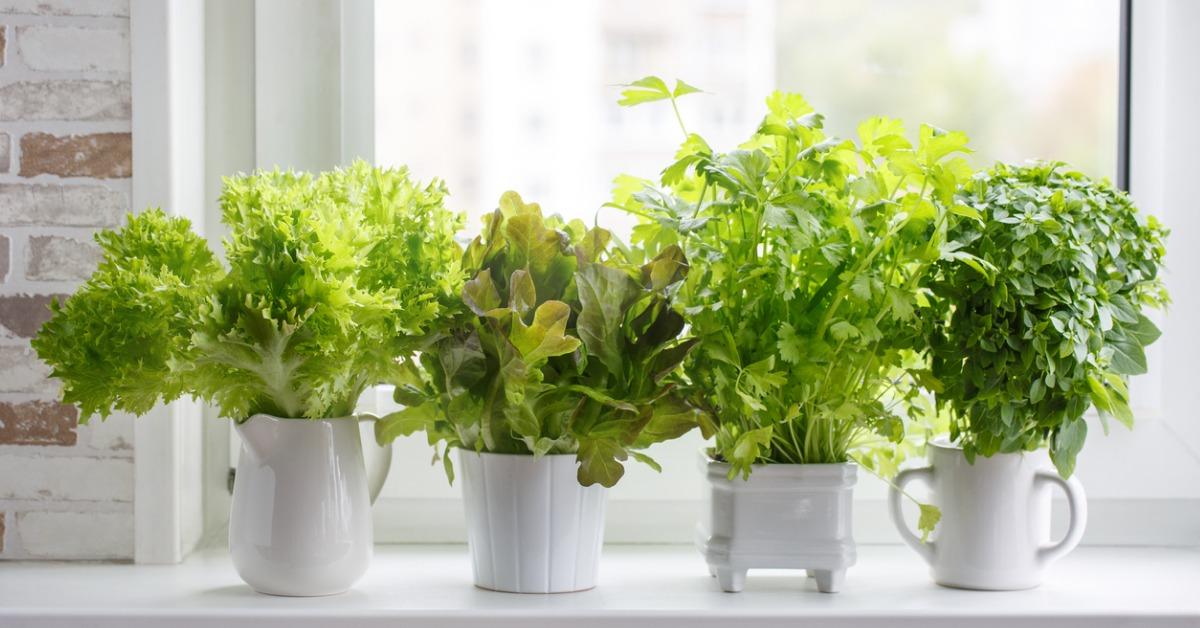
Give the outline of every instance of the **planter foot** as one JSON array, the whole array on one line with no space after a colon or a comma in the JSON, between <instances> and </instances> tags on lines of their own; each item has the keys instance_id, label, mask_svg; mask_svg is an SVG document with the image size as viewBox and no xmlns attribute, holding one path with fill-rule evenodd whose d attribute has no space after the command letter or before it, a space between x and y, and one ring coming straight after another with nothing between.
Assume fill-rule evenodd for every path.
<instances>
[{"instance_id":1,"label":"planter foot","mask_svg":"<svg viewBox=\"0 0 1200 628\"><path fill-rule=\"evenodd\" d=\"M716 575L719 585L724 592L738 592L742 591L747 571L746 569L722 568L716 568Z\"/></svg>"},{"instance_id":2,"label":"planter foot","mask_svg":"<svg viewBox=\"0 0 1200 628\"><path fill-rule=\"evenodd\" d=\"M835 593L840 590L845 574L845 569L839 569L835 570L809 570L809 574L815 577L818 591L825 593Z\"/></svg>"},{"instance_id":3,"label":"planter foot","mask_svg":"<svg viewBox=\"0 0 1200 628\"><path fill-rule=\"evenodd\" d=\"M717 577L718 573L718 571L716 567L712 565L708 565L708 570L711 578L712 577Z\"/></svg>"}]
</instances>

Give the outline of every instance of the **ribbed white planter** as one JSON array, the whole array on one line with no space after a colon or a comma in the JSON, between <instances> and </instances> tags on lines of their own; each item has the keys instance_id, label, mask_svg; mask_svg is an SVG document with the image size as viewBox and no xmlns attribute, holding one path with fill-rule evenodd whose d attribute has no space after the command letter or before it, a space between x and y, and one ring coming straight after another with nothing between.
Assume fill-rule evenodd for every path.
<instances>
[{"instance_id":1,"label":"ribbed white planter","mask_svg":"<svg viewBox=\"0 0 1200 628\"><path fill-rule=\"evenodd\" d=\"M697 527L697 545L724 592L742 591L747 570L752 568L805 569L814 577L819 591L829 593L839 591L846 570L856 562L856 548L852 534L852 499L857 469L855 464L785 464L755 465L749 479L728 479L730 465L709 459L702 451L702 463L708 486L704 513Z\"/></svg>"},{"instance_id":2,"label":"ribbed white planter","mask_svg":"<svg viewBox=\"0 0 1200 628\"><path fill-rule=\"evenodd\" d=\"M481 453L459 450L468 538L476 586L491 590L522 593L551 593L587 590L595 587L603 536L607 489L598 485L583 487L577 482L575 454L540 456Z\"/></svg>"}]
</instances>

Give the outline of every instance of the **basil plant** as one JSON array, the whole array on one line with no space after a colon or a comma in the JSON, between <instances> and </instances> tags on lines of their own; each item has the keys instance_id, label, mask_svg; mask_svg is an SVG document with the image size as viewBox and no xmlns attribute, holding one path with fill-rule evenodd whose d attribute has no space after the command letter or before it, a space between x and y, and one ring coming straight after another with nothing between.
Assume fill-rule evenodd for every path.
<instances>
[{"instance_id":1,"label":"basil plant","mask_svg":"<svg viewBox=\"0 0 1200 628\"><path fill-rule=\"evenodd\" d=\"M452 482L453 471L447 449L453 447L479 452L532 455L573 454L578 458L578 482L613 487L625 472L623 463L631 457L658 468L641 450L657 442L675 438L698 426L710 433L708 418L679 394L669 377L698 343L683 334L685 323L672 304L689 267L679 247L665 247L654 259L642 260L640 251L618 246L607 230L543 215L538 204L526 204L514 191L501 197L498 209L484 218L483 232L465 249L462 266L471 278L462 288L459 312L443 336L421 354L419 366L409 361L397 383L396 400L407 407L378 421L376 435L381 444L422 429L439 450Z\"/></svg>"},{"instance_id":2,"label":"basil plant","mask_svg":"<svg viewBox=\"0 0 1200 628\"><path fill-rule=\"evenodd\" d=\"M766 100L767 113L755 132L735 150L721 152L680 124L685 140L657 183L625 177L619 180L613 204L642 218L632 239L653 250L681 246L692 268L678 295L699 346L684 363L682 386L693 401L716 418L718 429L712 454L731 465L730 476L748 476L757 463L841 463L854 460L885 478L923 441L915 425L906 440L906 424L924 402L917 385L924 346L920 312L930 306L922 281L937 262L980 264L947 240L948 217L960 210L955 192L973 174L965 159L967 136L922 125L914 145L898 120L875 117L860 124L857 139L830 138L823 129L823 118L800 94L775 92ZM630 85L620 104L674 100L697 89L680 82L672 89L653 76Z\"/></svg>"},{"instance_id":3,"label":"basil plant","mask_svg":"<svg viewBox=\"0 0 1200 628\"><path fill-rule=\"evenodd\" d=\"M1133 422L1126 377L1147 372L1144 348L1159 337L1159 331L1144 311L1166 305L1168 298L1160 278L1166 231L1155 218L1138 212L1128 195L1056 162L1023 166L999 165L970 179L958 197L963 210L951 219L949 236L957 252L982 261L982 269L940 262L926 282L935 306L922 311L929 317L931 373L927 380L940 410L949 415L951 435L969 458L1047 447L1060 475L1070 476L1087 434L1084 412L1095 407L1107 432L1110 417L1131 428Z\"/></svg>"},{"instance_id":4,"label":"basil plant","mask_svg":"<svg viewBox=\"0 0 1200 628\"><path fill-rule=\"evenodd\" d=\"M431 334L463 282L455 237L462 218L444 208L445 187L439 182L420 185L403 169L376 169L362 161L318 176L268 170L226 179L220 200L222 220L227 227L224 265L186 220L153 209L129 218L126 227L96 234L104 256L94 274L64 303L53 303L53 313L33 341L33 347L63 383L63 400L79 405L83 419L119 411L143 415L156 404L188 395L214 404L225 417L241 421L259 412L285 418L322 418L348 416L364 387L393 379L397 359L414 352Z\"/></svg>"}]
</instances>

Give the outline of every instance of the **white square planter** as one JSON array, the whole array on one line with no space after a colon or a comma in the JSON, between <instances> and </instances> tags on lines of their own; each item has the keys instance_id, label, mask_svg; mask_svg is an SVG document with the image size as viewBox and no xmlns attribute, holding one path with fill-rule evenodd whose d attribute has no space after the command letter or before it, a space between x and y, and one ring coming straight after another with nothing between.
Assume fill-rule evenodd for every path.
<instances>
[{"instance_id":1,"label":"white square planter","mask_svg":"<svg viewBox=\"0 0 1200 628\"><path fill-rule=\"evenodd\" d=\"M742 590L747 570L753 568L807 569L821 592L831 593L839 590L846 570L856 562L856 548L852 534L852 499L857 469L855 464L784 464L756 465L748 480L727 478L731 466L705 457L702 461L708 486L705 510L697 529L697 545L723 590L735 593Z\"/></svg>"}]
</instances>

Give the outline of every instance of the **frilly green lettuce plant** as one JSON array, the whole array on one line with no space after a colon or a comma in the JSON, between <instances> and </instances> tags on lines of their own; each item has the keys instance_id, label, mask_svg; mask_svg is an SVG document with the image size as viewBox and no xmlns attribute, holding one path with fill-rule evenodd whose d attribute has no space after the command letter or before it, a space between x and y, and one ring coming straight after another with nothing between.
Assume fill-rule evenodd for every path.
<instances>
[{"instance_id":1,"label":"frilly green lettuce plant","mask_svg":"<svg viewBox=\"0 0 1200 628\"><path fill-rule=\"evenodd\" d=\"M399 359L411 354L435 331L445 309L462 284L458 246L453 239L462 219L443 207L444 187L439 181L424 186L412 181L406 169L377 169L361 162L317 176L267 170L226 180L221 200L222 219L230 232L224 242L228 267L223 267L186 220L153 209L129 218L126 227L96 235L104 256L94 275L64 303L53 303L53 313L32 344L63 384L64 401L80 405L84 419L117 411L144 414L156 404L188 395L216 404L222 415L239 421L259 412L287 418L348 416L364 386L392 379Z\"/></svg>"}]
</instances>

